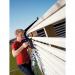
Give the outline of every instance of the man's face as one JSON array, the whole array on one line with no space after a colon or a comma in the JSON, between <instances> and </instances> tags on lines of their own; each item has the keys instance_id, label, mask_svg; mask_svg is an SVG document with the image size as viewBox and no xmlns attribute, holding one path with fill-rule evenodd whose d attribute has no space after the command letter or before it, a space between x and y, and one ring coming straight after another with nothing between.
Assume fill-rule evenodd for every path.
<instances>
[{"instance_id":1,"label":"man's face","mask_svg":"<svg viewBox=\"0 0 75 75\"><path fill-rule=\"evenodd\" d=\"M16 36L19 41L22 41L23 37L24 39L24 34L25 33L21 32L16 35Z\"/></svg>"}]
</instances>

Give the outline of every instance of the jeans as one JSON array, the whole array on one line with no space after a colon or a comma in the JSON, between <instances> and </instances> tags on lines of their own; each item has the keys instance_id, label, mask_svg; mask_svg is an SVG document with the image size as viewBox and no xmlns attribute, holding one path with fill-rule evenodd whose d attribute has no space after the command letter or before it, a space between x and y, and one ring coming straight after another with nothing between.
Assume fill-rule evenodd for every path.
<instances>
[{"instance_id":1,"label":"jeans","mask_svg":"<svg viewBox=\"0 0 75 75\"><path fill-rule=\"evenodd\" d=\"M24 64L18 65L19 69L26 75L34 75L34 71L33 73L31 66L31 62L28 64Z\"/></svg>"}]
</instances>

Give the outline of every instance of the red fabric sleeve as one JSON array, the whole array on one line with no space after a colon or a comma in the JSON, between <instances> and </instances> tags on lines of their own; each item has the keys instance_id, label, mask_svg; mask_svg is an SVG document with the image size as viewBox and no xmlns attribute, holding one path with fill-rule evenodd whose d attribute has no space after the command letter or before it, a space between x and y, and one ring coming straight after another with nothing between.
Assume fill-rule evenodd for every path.
<instances>
[{"instance_id":1,"label":"red fabric sleeve","mask_svg":"<svg viewBox=\"0 0 75 75\"><path fill-rule=\"evenodd\" d=\"M16 50L17 48L17 47L16 43L13 43L12 45L12 49Z\"/></svg>"}]
</instances>

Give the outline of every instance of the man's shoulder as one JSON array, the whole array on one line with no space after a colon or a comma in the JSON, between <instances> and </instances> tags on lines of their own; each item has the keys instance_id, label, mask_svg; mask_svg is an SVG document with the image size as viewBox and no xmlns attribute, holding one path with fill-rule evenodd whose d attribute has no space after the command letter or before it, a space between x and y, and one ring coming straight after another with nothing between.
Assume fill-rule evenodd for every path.
<instances>
[{"instance_id":1,"label":"man's shoulder","mask_svg":"<svg viewBox=\"0 0 75 75\"><path fill-rule=\"evenodd\" d=\"M16 41L14 41L11 46L13 49L16 49L18 45L18 42Z\"/></svg>"},{"instance_id":2,"label":"man's shoulder","mask_svg":"<svg viewBox=\"0 0 75 75\"><path fill-rule=\"evenodd\" d=\"M12 44L12 45L16 45L18 42L15 40Z\"/></svg>"}]
</instances>

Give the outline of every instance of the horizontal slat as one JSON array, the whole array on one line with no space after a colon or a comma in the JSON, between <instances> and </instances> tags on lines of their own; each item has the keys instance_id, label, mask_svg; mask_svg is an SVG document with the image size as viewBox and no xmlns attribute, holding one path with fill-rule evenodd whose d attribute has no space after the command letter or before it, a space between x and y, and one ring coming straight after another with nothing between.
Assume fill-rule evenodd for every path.
<instances>
[{"instance_id":1,"label":"horizontal slat","mask_svg":"<svg viewBox=\"0 0 75 75\"><path fill-rule=\"evenodd\" d=\"M65 29L65 26L62 26L60 27L55 28L54 26L55 30Z\"/></svg>"},{"instance_id":2,"label":"horizontal slat","mask_svg":"<svg viewBox=\"0 0 75 75\"><path fill-rule=\"evenodd\" d=\"M63 34L56 34L56 36L63 37L65 37L65 33L61 33Z\"/></svg>"},{"instance_id":3,"label":"horizontal slat","mask_svg":"<svg viewBox=\"0 0 75 75\"><path fill-rule=\"evenodd\" d=\"M65 21L60 23L59 23L53 26L56 28L56 27L65 26Z\"/></svg>"},{"instance_id":4,"label":"horizontal slat","mask_svg":"<svg viewBox=\"0 0 75 75\"><path fill-rule=\"evenodd\" d=\"M65 31L61 31L63 32L57 32L58 35L63 34L65 34Z\"/></svg>"},{"instance_id":5,"label":"horizontal slat","mask_svg":"<svg viewBox=\"0 0 75 75\"><path fill-rule=\"evenodd\" d=\"M44 42L50 44L52 44L58 46L66 48L65 47L65 38L61 37L32 37L32 39Z\"/></svg>"},{"instance_id":6,"label":"horizontal slat","mask_svg":"<svg viewBox=\"0 0 75 75\"><path fill-rule=\"evenodd\" d=\"M60 29L62 30L54 30L57 32L61 32L66 30L64 29Z\"/></svg>"}]
</instances>

